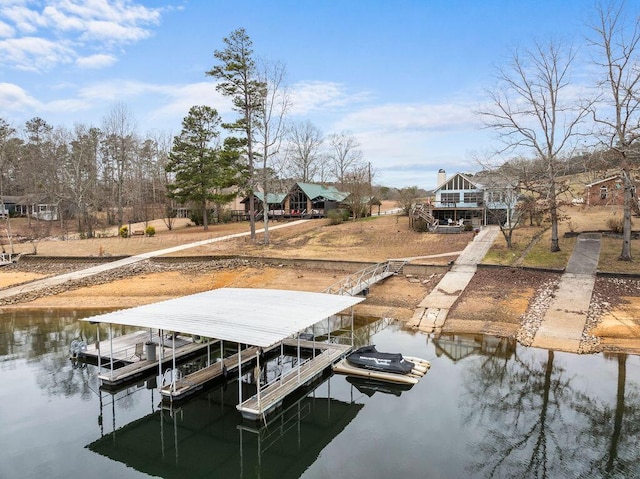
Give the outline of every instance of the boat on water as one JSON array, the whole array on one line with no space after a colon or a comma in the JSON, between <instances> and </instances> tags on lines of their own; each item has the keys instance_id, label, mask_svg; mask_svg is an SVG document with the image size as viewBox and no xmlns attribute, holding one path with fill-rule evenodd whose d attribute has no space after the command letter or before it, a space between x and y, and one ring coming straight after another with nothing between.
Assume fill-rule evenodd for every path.
<instances>
[{"instance_id":1,"label":"boat on water","mask_svg":"<svg viewBox=\"0 0 640 479\"><path fill-rule=\"evenodd\" d=\"M391 353L379 352L374 345L362 347L349 354L346 358L334 365L334 371L343 374L370 378L397 383L414 384L425 374L430 366L429 362L422 359L405 357L399 353Z\"/></svg>"},{"instance_id":2,"label":"boat on water","mask_svg":"<svg viewBox=\"0 0 640 479\"><path fill-rule=\"evenodd\" d=\"M401 353L391 353L379 352L374 345L362 347L349 354L346 358L348 362L354 366L372 370L398 374L409 374L414 367L414 363L406 360Z\"/></svg>"}]
</instances>

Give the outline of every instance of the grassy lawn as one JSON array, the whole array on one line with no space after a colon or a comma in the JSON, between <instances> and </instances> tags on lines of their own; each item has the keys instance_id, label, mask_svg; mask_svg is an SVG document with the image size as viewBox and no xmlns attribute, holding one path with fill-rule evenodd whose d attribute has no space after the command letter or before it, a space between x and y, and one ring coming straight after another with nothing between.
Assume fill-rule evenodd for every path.
<instances>
[{"instance_id":1,"label":"grassy lawn","mask_svg":"<svg viewBox=\"0 0 640 479\"><path fill-rule=\"evenodd\" d=\"M576 242L576 238L566 238L560 233L559 244L561 251L554 253L550 253L551 230L540 227L523 226L513 230L512 243L512 248L508 250L505 239L500 235L483 260L483 264L493 264L505 266L517 265L531 267L558 269L564 268Z\"/></svg>"},{"instance_id":2,"label":"grassy lawn","mask_svg":"<svg viewBox=\"0 0 640 479\"><path fill-rule=\"evenodd\" d=\"M577 241L577 237L566 238L560 235L559 242L560 251L554 253L550 252L551 238L551 231L547 230L536 244L531 249L527 254L521 264L521 266L542 268L561 269L565 268L570 256Z\"/></svg>"},{"instance_id":3,"label":"grassy lawn","mask_svg":"<svg viewBox=\"0 0 640 479\"><path fill-rule=\"evenodd\" d=\"M598 270L604 272L627 273L640 273L640 240L635 239L631 241L631 250L632 262L620 261L618 259L622 249L622 240L619 238L615 238L603 236L601 242L601 248L598 266Z\"/></svg>"}]
</instances>

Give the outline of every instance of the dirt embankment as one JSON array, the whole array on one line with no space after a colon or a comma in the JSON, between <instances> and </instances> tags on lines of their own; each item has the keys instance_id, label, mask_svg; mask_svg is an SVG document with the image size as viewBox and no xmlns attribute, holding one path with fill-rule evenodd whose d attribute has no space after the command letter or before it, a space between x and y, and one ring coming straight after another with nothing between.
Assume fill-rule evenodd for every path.
<instances>
[{"instance_id":1,"label":"dirt embankment","mask_svg":"<svg viewBox=\"0 0 640 479\"><path fill-rule=\"evenodd\" d=\"M15 308L101 309L130 307L222 287L252 287L320 291L348 275L349 271L318 269L295 266L269 266L260 261L260 257L303 258L372 261L403 257L422 264L445 264L456 257L469 240L469 235L431 235L410 231L406 217L386 217L367 222L334 226L318 220L272 231L269 246L239 238L181 252L181 260L174 263L158 263L146 261L37 293L26 294L0 305L0 309ZM522 344L529 344L554 292L560 274L513 268L480 268L449 314L442 332L461 333L478 333L517 338ZM625 351L640 354L640 279L598 277L588 315L588 326L583 339L583 352L606 351ZM144 237L125 239L116 237L69 241L43 241L38 245L39 255L65 256L72 255L87 257L114 254L134 254L247 230L247 224L232 224L213 228L208 232L193 228L161 233L153 238ZM408 320L419 303L439 281L441 273L421 276L398 275L372 287L366 301L356 307L357 314ZM58 262L22 262L0 269L0 288L74 270L91 264L66 264ZM254 260L232 259L202 262L189 255L233 255L254 256Z\"/></svg>"},{"instance_id":2,"label":"dirt embankment","mask_svg":"<svg viewBox=\"0 0 640 479\"><path fill-rule=\"evenodd\" d=\"M0 309L102 309L131 307L223 287L267 288L319 292L349 275L347 271L305 268L284 265L269 266L258 260L234 259L211 261L190 261L186 257L183 261L172 263L145 261L106 272L80 280L7 299ZM389 278L382 283L372 286L366 302L357 306L356 314L405 320L410 318L415 307L437 282L442 275L431 274L425 277L399 275ZM0 269L0 285L9 286L9 278L19 279L23 282L74 270L70 265L61 267L59 263L34 263L18 264Z\"/></svg>"}]
</instances>

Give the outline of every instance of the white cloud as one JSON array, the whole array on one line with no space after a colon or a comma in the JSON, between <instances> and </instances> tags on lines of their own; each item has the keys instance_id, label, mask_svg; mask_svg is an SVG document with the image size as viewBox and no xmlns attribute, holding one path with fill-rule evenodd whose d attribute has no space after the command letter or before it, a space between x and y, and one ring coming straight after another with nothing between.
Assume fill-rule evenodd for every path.
<instances>
[{"instance_id":1,"label":"white cloud","mask_svg":"<svg viewBox=\"0 0 640 479\"><path fill-rule=\"evenodd\" d=\"M7 38L12 37L15 33L15 29L10 25L2 21L0 21L0 38Z\"/></svg>"},{"instance_id":2,"label":"white cloud","mask_svg":"<svg viewBox=\"0 0 640 479\"><path fill-rule=\"evenodd\" d=\"M159 24L161 9L145 7L130 0L45 0L43 7L35 8L31 2L16 3L0 7L0 38L13 37L13 43L4 46L0 55L0 63L24 70L45 71L59 64L68 63L76 58L87 58L78 60L78 64L85 67L91 62L93 68L111 65L115 61L105 61L114 47L125 45L147 38L152 34L151 28ZM29 47L36 41L58 47L57 49L37 49ZM87 60L93 57L82 52L86 48L91 48L95 54L93 61ZM64 56L59 45L63 45Z\"/></svg>"},{"instance_id":3,"label":"white cloud","mask_svg":"<svg viewBox=\"0 0 640 479\"><path fill-rule=\"evenodd\" d=\"M304 115L321 110L333 110L364 101L368 98L369 94L365 92L354 94L347 92L345 86L334 82L307 81L294 84L291 90L291 97L292 107L290 111L292 115Z\"/></svg>"},{"instance_id":4,"label":"white cloud","mask_svg":"<svg viewBox=\"0 0 640 479\"><path fill-rule=\"evenodd\" d=\"M40 102L29 94L19 86L11 83L0 83L0 111L7 112L18 112L30 109L36 109L40 107Z\"/></svg>"},{"instance_id":5,"label":"white cloud","mask_svg":"<svg viewBox=\"0 0 640 479\"><path fill-rule=\"evenodd\" d=\"M0 9L0 17L13 24L18 31L23 34L32 34L36 32L38 28L44 26L45 22L42 18L39 12L27 8L26 4L18 4L16 5L9 5L5 6Z\"/></svg>"},{"instance_id":6,"label":"white cloud","mask_svg":"<svg viewBox=\"0 0 640 479\"><path fill-rule=\"evenodd\" d=\"M79 67L87 69L96 69L101 68L112 65L117 62L117 58L112 55L104 54L97 54L79 58L76 61L76 63Z\"/></svg>"},{"instance_id":7,"label":"white cloud","mask_svg":"<svg viewBox=\"0 0 640 479\"><path fill-rule=\"evenodd\" d=\"M191 84L158 87L157 92L162 95L161 101L155 103L160 106L149 112L149 118L159 121L169 121L184 118L192 106L201 105L207 105L216 109L221 116L231 113L231 102L215 90L215 84L210 82L200 82Z\"/></svg>"},{"instance_id":8,"label":"white cloud","mask_svg":"<svg viewBox=\"0 0 640 479\"><path fill-rule=\"evenodd\" d=\"M63 42L57 43L43 38L31 37L23 37L21 38L12 38L0 41L0 63L5 64L12 64L16 69L28 71L40 71L45 70L57 64L61 64L70 63L75 56L75 52Z\"/></svg>"},{"instance_id":9,"label":"white cloud","mask_svg":"<svg viewBox=\"0 0 640 479\"><path fill-rule=\"evenodd\" d=\"M423 132L430 132L457 129L466 129L480 125L479 120L475 114L471 105L463 103L453 103L451 104L387 104L359 110L344 117L337 126L340 129L352 129L356 127L360 130L371 130L394 131L415 130Z\"/></svg>"}]
</instances>

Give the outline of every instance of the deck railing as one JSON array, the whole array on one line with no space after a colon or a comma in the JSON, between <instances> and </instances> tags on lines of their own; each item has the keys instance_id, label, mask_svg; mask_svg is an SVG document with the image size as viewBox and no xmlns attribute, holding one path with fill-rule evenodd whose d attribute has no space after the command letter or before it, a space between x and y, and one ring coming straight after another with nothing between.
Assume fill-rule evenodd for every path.
<instances>
[{"instance_id":1,"label":"deck railing","mask_svg":"<svg viewBox=\"0 0 640 479\"><path fill-rule=\"evenodd\" d=\"M365 290L371 285L388 277L400 272L406 261L402 260L390 260L383 263L378 263L360 270L328 287L324 292L329 294L346 295L353 296Z\"/></svg>"}]
</instances>

